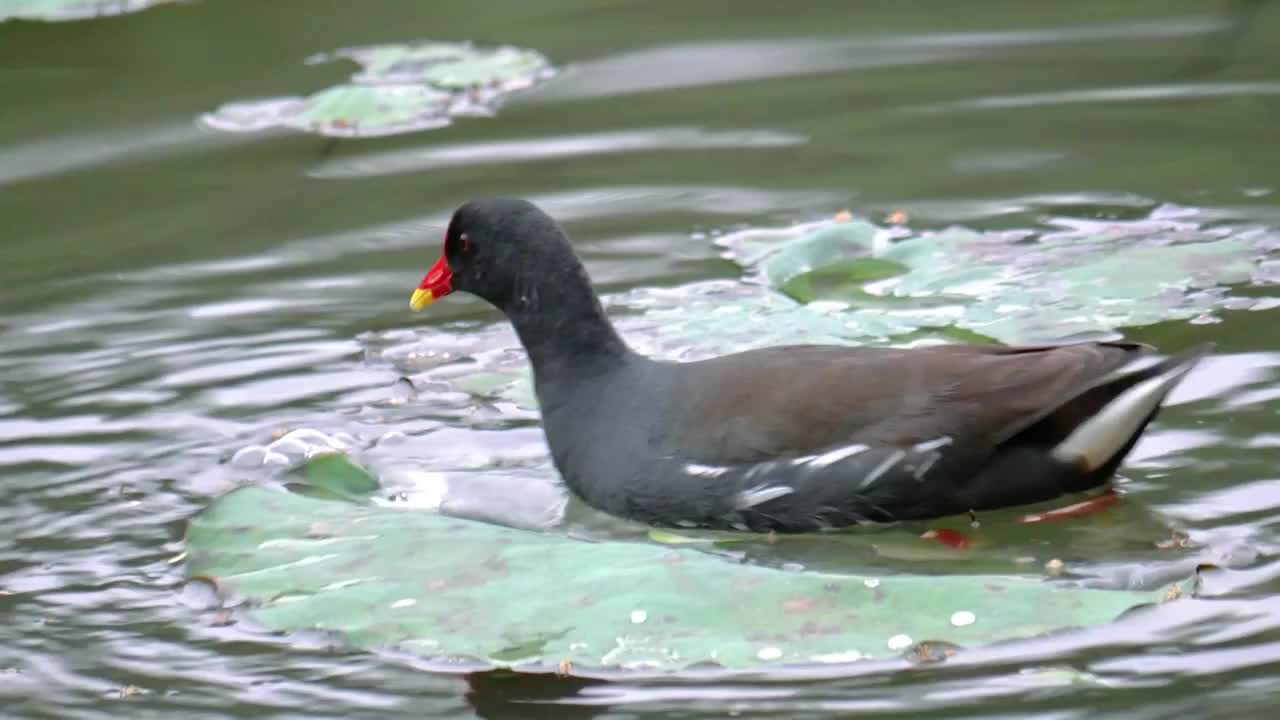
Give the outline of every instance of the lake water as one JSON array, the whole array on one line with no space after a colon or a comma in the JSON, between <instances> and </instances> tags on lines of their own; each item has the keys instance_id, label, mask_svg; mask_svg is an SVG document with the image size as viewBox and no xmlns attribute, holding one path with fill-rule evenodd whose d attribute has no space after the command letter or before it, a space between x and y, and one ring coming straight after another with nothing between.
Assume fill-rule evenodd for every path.
<instances>
[{"instance_id":1,"label":"lake water","mask_svg":"<svg viewBox=\"0 0 1280 720\"><path fill-rule=\"evenodd\" d=\"M520 368L516 341L489 308L458 298L411 316L407 296L433 260L451 210L476 194L525 195L561 218L635 345L674 357L693 355L717 341L673 343L643 313L645 292L675 308L716 281L736 288L744 274L710 238L724 231L814 221L844 209L878 219L901 209L913 228L1030 229L1175 216L1198 227L1273 236L1280 231L1280 6L1263 0L1030 3L1007 0L715 1L670 4L590 0L458 1L203 0L79 23L0 23L0 703L5 717L145 717L828 718L927 711L940 717L1260 717L1272 713L1280 661L1280 317L1274 286L1237 288L1244 301L1194 319L1133 328L1125 335L1171 348L1213 339L1219 351L1192 375L1124 470L1126 498L1114 518L1008 540L1007 553L1056 555L1104 575L1207 562L1223 566L1173 621L1072 633L960 655L938 666L886 662L728 677L714 674L606 681L545 676L438 673L397 655L341 651L303 638L265 636L227 622L187 596L181 555L186 521L227 490L268 477L231 461L239 451L299 427L347 437L373 461L448 473L465 513L564 534L633 532L572 503L566 520L534 415L517 404L493 404L422 377L443 358L472 358L487 368ZM334 48L425 39L514 44L544 52L560 72L544 85L512 98L492 117L460 117L448 127L380 139L338 140L291 132L228 134L201 127L196 118L228 101L308 93L344 79L352 67L303 61ZM762 548L748 560L835 569L854 564L840 543ZM1135 512L1180 535L1122 527ZM935 553L919 567L945 570ZM1071 680L1036 671L1068 668ZM1156 546L1174 536L1190 547Z\"/></svg>"}]
</instances>

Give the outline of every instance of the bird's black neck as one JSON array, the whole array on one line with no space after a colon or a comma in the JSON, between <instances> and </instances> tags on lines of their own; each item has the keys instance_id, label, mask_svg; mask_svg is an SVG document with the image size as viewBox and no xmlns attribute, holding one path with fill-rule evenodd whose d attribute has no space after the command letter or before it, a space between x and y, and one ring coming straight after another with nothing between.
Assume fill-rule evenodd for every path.
<instances>
[{"instance_id":1,"label":"bird's black neck","mask_svg":"<svg viewBox=\"0 0 1280 720\"><path fill-rule=\"evenodd\" d=\"M519 289L503 308L514 327L533 367L536 382L540 384L608 370L624 362L633 355L608 318L583 269L579 266L566 272L554 282L543 281Z\"/></svg>"}]
</instances>

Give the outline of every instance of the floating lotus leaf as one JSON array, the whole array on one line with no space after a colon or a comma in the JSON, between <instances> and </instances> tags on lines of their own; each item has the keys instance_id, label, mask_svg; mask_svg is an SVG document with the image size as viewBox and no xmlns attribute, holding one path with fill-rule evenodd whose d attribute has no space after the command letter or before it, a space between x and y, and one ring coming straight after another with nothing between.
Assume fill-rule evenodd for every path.
<instances>
[{"instance_id":1,"label":"floating lotus leaf","mask_svg":"<svg viewBox=\"0 0 1280 720\"><path fill-rule=\"evenodd\" d=\"M437 65L427 69L425 75L427 81L436 86L456 89L500 87L514 89L532 84L547 67L546 61L539 53L513 48L500 48L488 54L465 61Z\"/></svg>"},{"instance_id":2,"label":"floating lotus leaf","mask_svg":"<svg viewBox=\"0 0 1280 720\"><path fill-rule=\"evenodd\" d=\"M1033 242L1026 241L1027 233L983 233L957 228L896 239L889 230L857 220L807 226L796 233L747 231L724 239L732 257L758 272L769 285L804 303L841 303L850 313L873 311L891 325L895 318L906 332L931 327L956 327L1007 343L1046 340L1199 316L1226 303L1229 285L1261 281L1266 259L1274 254L1275 240L1255 233L1164 223L1150 219L1088 225L1066 233L1046 233Z\"/></svg>"},{"instance_id":3,"label":"floating lotus leaf","mask_svg":"<svg viewBox=\"0 0 1280 720\"><path fill-rule=\"evenodd\" d=\"M18 19L52 21L71 21L136 12L170 0L4 0L0 5L0 22L9 19Z\"/></svg>"},{"instance_id":4,"label":"floating lotus leaf","mask_svg":"<svg viewBox=\"0 0 1280 720\"><path fill-rule=\"evenodd\" d=\"M424 43L415 45L403 44L391 44L346 48L326 54L320 54L309 59L310 63L327 62L338 59L349 59L361 65L361 71L351 77L353 81L367 84L390 83L429 83L426 70L440 64L452 64L466 61L474 52L470 45L463 43Z\"/></svg>"},{"instance_id":5,"label":"floating lotus leaf","mask_svg":"<svg viewBox=\"0 0 1280 720\"><path fill-rule=\"evenodd\" d=\"M203 121L207 126L230 132L253 131L280 126L336 137L377 137L448 125L447 112L454 99L450 94L415 85L394 85L366 86L347 84L325 89L304 99L291 98L232 103L204 116Z\"/></svg>"},{"instance_id":6,"label":"floating lotus leaf","mask_svg":"<svg viewBox=\"0 0 1280 720\"><path fill-rule=\"evenodd\" d=\"M315 59L347 58L362 64L363 70L352 77L354 82L367 84L388 83L419 83L454 90L500 87L509 90L526 87L549 75L550 65L545 56L536 51L508 46L482 49L463 43L424 43L415 45L382 45L340 50L329 56L320 56Z\"/></svg>"},{"instance_id":7,"label":"floating lotus leaf","mask_svg":"<svg viewBox=\"0 0 1280 720\"><path fill-rule=\"evenodd\" d=\"M308 97L301 111L286 121L287 126L302 130L310 130L327 135L363 137L395 134L439 126L447 123L445 115L451 102L450 94L415 85L397 85L365 86L349 84L332 87Z\"/></svg>"},{"instance_id":8,"label":"floating lotus leaf","mask_svg":"<svg viewBox=\"0 0 1280 720\"><path fill-rule=\"evenodd\" d=\"M289 97L229 103L201 117L203 125L226 131L257 131L274 127L283 127L335 137L374 137L412 132L447 125L453 116L463 113L489 112L504 94L535 84L551 74L550 64L539 52L511 47L481 48L459 43L429 43L412 45L383 45L345 49L311 58L312 63L342 58L353 60L363 66L347 83L330 87L303 98Z\"/></svg>"},{"instance_id":9,"label":"floating lotus leaf","mask_svg":"<svg viewBox=\"0 0 1280 720\"><path fill-rule=\"evenodd\" d=\"M741 564L697 550L655 543L583 540L353 501L374 482L370 476L338 455L322 455L309 461L306 484L314 498L276 488L244 487L217 500L189 524L190 575L211 578L223 592L248 598L251 618L272 631L332 630L360 649L395 649L454 663L461 670L498 666L585 671L637 668L674 672L706 663L741 669L781 663L843 662L921 651L918 643L970 646L1111 621L1127 609L1182 593L1185 587L1144 592L1098 589L1034 577L983 575L877 577L787 570Z\"/></svg>"}]
</instances>

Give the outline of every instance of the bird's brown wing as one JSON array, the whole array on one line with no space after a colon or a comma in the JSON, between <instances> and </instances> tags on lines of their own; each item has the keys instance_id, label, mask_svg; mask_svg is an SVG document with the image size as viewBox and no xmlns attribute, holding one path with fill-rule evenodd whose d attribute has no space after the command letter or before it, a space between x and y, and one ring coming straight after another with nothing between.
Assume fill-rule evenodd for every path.
<instances>
[{"instance_id":1,"label":"bird's brown wing","mask_svg":"<svg viewBox=\"0 0 1280 720\"><path fill-rule=\"evenodd\" d=\"M912 349L800 346L769 348L684 365L672 392L670 422L661 442L697 462L729 464L792 456L850 443L878 446L905 447L946 437L980 455L1062 406L1146 348L1132 344L1093 343L1061 346L1025 347L954 345Z\"/></svg>"}]
</instances>

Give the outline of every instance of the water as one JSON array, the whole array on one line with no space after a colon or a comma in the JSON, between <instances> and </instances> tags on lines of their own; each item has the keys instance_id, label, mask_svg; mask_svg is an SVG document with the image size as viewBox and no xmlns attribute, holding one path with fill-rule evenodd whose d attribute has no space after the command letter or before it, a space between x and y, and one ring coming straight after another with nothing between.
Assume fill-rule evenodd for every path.
<instances>
[{"instance_id":1,"label":"water","mask_svg":"<svg viewBox=\"0 0 1280 720\"><path fill-rule=\"evenodd\" d=\"M1192 209L1203 224L1276 230L1280 124L1280 8L1265 2L1020 3L818 2L706 2L664 11L650 4L557 1L489 3L483 15L464 3L207 0L81 24L0 24L0 227L4 227L0 303L0 698L9 717L668 717L893 715L925 710L946 716L1243 717L1266 714L1280 657L1279 537L1280 357L1275 310L1224 310L1206 324L1171 322L1134 330L1130 336L1172 347L1215 339L1220 353L1196 372L1126 469L1126 513L1185 531L1193 548L1157 550L1155 535L1067 525L1051 542L1012 536L1007 552L1060 553L1101 574L1209 559L1231 567L1173 617L965 653L937 667L881 662L824 670L603 682L569 678L434 674L413 659L336 650L316 639L266 637L227 623L184 590L181 540L186 520L230 488L264 477L230 462L237 451L298 427L348 436L376 461L445 474L465 511L560 532L630 532L575 505L557 522L560 493L527 403L484 403L430 380L444 357L476 357L485 369L520 369L513 336L482 305L458 299L409 316L407 294L433 259L450 210L476 193L527 195L562 219L635 345L674 357L700 353L701 343L673 343L642 310L655 301L677 306L711 287L736 293L741 275L710 238L729 229L816 220L844 207L875 218L903 208L915 227L1046 228L1059 221L1142 217L1166 202ZM197 116L232 100L309 92L341 80L349 68L303 65L304 58L339 47L425 38L511 43L544 51L563 71L554 81L484 117L415 135L352 143L297 134L223 135L198 128ZM838 545L757 551L757 561L847 567ZM1030 668L1066 667L1083 674L1071 685ZM420 382L413 397L398 382L406 373Z\"/></svg>"}]
</instances>

